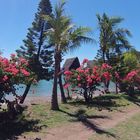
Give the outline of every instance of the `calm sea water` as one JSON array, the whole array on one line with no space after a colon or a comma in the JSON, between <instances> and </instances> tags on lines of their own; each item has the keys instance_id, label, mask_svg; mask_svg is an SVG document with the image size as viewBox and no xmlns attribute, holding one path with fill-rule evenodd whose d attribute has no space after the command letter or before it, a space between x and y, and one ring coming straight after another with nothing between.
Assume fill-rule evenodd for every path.
<instances>
[{"instance_id":1,"label":"calm sea water","mask_svg":"<svg viewBox=\"0 0 140 140\"><path fill-rule=\"evenodd\" d=\"M52 95L52 91L53 81L47 81L43 80L41 81L36 85L32 85L30 90L29 93L30 96L51 96ZM115 86L113 82L111 82L110 85L110 89L111 91L115 91ZM23 94L24 90L25 90L25 86L23 85L22 87L24 88L20 88L18 92L19 94ZM58 95L60 92L58 87L58 89Z\"/></svg>"},{"instance_id":2,"label":"calm sea water","mask_svg":"<svg viewBox=\"0 0 140 140\"><path fill-rule=\"evenodd\" d=\"M35 85L32 85L28 94L28 96L51 96L52 94L53 80L50 81L42 80L40 81ZM18 95L22 95L24 92L26 86L24 85L20 85L17 91ZM58 95L60 92L59 87L58 89Z\"/></svg>"},{"instance_id":3,"label":"calm sea water","mask_svg":"<svg viewBox=\"0 0 140 140\"><path fill-rule=\"evenodd\" d=\"M52 91L53 81L47 81L43 80L41 81L37 84L36 85L32 85L28 94L28 96L42 96L42 97L46 96L50 96L52 95ZM17 91L18 95L22 95L23 94L25 89L25 85L20 85ZM110 91L115 91L115 85L112 81L110 84ZM6 97L12 100L13 98L14 100L14 97L10 95L7 95ZM60 91L58 87L58 95L60 95ZM103 86L102 85L98 88L103 89Z\"/></svg>"}]
</instances>

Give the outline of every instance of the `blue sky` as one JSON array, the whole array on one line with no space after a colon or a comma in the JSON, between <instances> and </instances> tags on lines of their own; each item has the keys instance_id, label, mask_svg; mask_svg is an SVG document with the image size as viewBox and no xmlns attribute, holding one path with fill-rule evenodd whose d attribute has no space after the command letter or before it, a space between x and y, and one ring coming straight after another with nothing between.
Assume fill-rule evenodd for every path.
<instances>
[{"instance_id":1,"label":"blue sky","mask_svg":"<svg viewBox=\"0 0 140 140\"><path fill-rule=\"evenodd\" d=\"M121 27L128 28L131 32L133 36L130 40L131 44L138 50L140 51L140 17L139 12L140 14L140 0L67 0L66 10L66 14L67 14L72 17L74 23L80 26L88 26L92 28L93 30L92 36L94 37L97 42L97 44L91 44L81 45L81 47L77 50L66 55L65 58L77 56L82 60L84 58L93 59L95 56L98 49L99 44L98 43L98 28L96 16L97 13L101 14L105 12L106 13L111 16L120 16L124 18L125 19L121 25L119 26ZM0 26L0 50L2 50L4 56L7 57L22 45L22 40L25 39L27 32L27 28L29 28L34 18L34 15L37 10L39 0L0 0L0 17L1 21ZM57 0L51 0L52 4L56 3Z\"/></svg>"}]
</instances>

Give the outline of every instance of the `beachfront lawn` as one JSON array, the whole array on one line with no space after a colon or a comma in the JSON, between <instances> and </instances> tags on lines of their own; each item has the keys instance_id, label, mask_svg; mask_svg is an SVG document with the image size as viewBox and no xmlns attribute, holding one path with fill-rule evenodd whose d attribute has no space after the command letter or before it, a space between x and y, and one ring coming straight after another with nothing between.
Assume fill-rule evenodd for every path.
<instances>
[{"instance_id":1,"label":"beachfront lawn","mask_svg":"<svg viewBox=\"0 0 140 140\"><path fill-rule=\"evenodd\" d=\"M94 98L92 103L88 105L82 100L73 100L68 102L68 104L60 104L60 110L58 111L54 111L50 110L50 103L44 104L32 104L25 112L26 119L27 118L40 120L40 124L49 127L54 127L62 124L63 123L67 123L72 121L73 120L77 120L80 115L88 116L97 115L101 115L103 110L105 114L104 115L112 114L115 112L120 111L127 108L134 106L134 102L130 100L127 100L130 98L126 95L117 95L109 94L111 95L106 95Z\"/></svg>"},{"instance_id":2,"label":"beachfront lawn","mask_svg":"<svg viewBox=\"0 0 140 140\"><path fill-rule=\"evenodd\" d=\"M100 139L105 140L140 140L140 113L131 118L119 124L115 127L112 129L110 129L107 131L115 135L114 136L114 137L106 135L107 134L98 135L100 134L95 134L88 140L102 140Z\"/></svg>"},{"instance_id":3,"label":"beachfront lawn","mask_svg":"<svg viewBox=\"0 0 140 140\"><path fill-rule=\"evenodd\" d=\"M37 102L32 104L26 109L25 110L22 115L19 115L19 116L16 120L12 121L9 120L7 123L3 124L0 128L0 135L3 139L10 138L14 136L21 136L22 134L22 139L25 135L27 139L28 138L44 137L47 133L47 130L56 127L63 127L63 125L68 125L72 123L78 122L82 122L84 125L84 121L88 121L86 120L91 119L106 118L112 116L117 113L121 112L121 111L137 107L136 103L137 104L139 103L139 99L137 98L130 98L129 96L125 95L121 95L107 94L109 95L100 96L93 99L93 103L89 104L91 105L86 105L84 101L82 100L72 100L67 103L69 104L60 104L60 110L58 111L54 111L50 110L50 103L48 102ZM113 132L115 133L115 128ZM139 132L134 132L137 133Z\"/></svg>"}]
</instances>

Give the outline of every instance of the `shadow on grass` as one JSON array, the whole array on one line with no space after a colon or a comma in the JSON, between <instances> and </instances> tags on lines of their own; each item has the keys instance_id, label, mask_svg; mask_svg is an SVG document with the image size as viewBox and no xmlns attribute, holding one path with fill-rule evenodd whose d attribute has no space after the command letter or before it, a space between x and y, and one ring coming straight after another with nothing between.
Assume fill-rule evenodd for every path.
<instances>
[{"instance_id":1,"label":"shadow on grass","mask_svg":"<svg viewBox=\"0 0 140 140\"><path fill-rule=\"evenodd\" d=\"M73 114L70 113L63 110L59 110L59 111L68 115L72 117L73 117L75 118L70 121L75 122L83 122L81 123L87 127L87 128L91 129L95 132L99 134L107 134L105 135L110 136L116 138L117 138L116 135L107 131L102 129L95 124L91 121L89 120L92 119L97 119L101 118L102 119L109 118L108 116L100 115L90 115L90 116L85 113L85 110L79 109L81 110L79 110Z\"/></svg>"},{"instance_id":2,"label":"shadow on grass","mask_svg":"<svg viewBox=\"0 0 140 140\"><path fill-rule=\"evenodd\" d=\"M137 95L137 94L133 96L124 96L124 98L138 106L140 106L140 95Z\"/></svg>"},{"instance_id":3,"label":"shadow on grass","mask_svg":"<svg viewBox=\"0 0 140 140\"><path fill-rule=\"evenodd\" d=\"M110 111L117 110L118 106L119 107L127 106L127 104L122 104L118 103L118 101L123 99L122 98L121 96L114 95L110 94L112 95L106 95L100 96L93 98L93 101L88 104L86 104L83 100L79 100L71 102L69 102L69 104L75 106L84 105L88 107L95 107L99 109L100 112L101 110L105 109Z\"/></svg>"},{"instance_id":4,"label":"shadow on grass","mask_svg":"<svg viewBox=\"0 0 140 140\"><path fill-rule=\"evenodd\" d=\"M8 117L8 113L6 112L1 112L0 115L0 140L15 140L19 139L17 137L21 135L22 133L27 132L31 132L29 131L36 132L37 132L43 128L41 127L48 127L46 126L39 126L38 123L39 125L39 120L29 120L25 119L25 117L21 114L17 116L13 119L11 119Z\"/></svg>"}]
</instances>

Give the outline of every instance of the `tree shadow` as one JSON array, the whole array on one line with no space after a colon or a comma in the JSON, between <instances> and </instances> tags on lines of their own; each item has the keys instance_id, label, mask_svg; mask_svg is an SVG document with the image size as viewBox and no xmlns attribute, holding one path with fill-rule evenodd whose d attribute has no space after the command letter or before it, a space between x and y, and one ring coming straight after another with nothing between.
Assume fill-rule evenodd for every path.
<instances>
[{"instance_id":1,"label":"tree shadow","mask_svg":"<svg viewBox=\"0 0 140 140\"><path fill-rule=\"evenodd\" d=\"M140 107L140 100L139 95L135 95L134 93L134 96L124 96L124 98L131 102Z\"/></svg>"},{"instance_id":2,"label":"tree shadow","mask_svg":"<svg viewBox=\"0 0 140 140\"><path fill-rule=\"evenodd\" d=\"M98 108L99 111L102 111L103 109L111 111L116 110L117 110L118 107L122 107L127 105L123 104L118 104L117 99L118 101L121 100L122 97L121 96L109 95L107 95L103 96L105 95L102 96L94 97L92 101L87 104L83 101L85 100L78 100L71 102L68 103L73 106L77 106L84 105L88 107L94 107Z\"/></svg>"},{"instance_id":3,"label":"tree shadow","mask_svg":"<svg viewBox=\"0 0 140 140\"><path fill-rule=\"evenodd\" d=\"M88 115L84 112L86 111L81 109L79 110L73 114L65 111L63 110L59 110L59 111L68 115L72 117L73 117L75 118L70 120L70 121L75 122L82 122L83 125L90 129L99 134L107 134L105 135L110 136L114 138L116 138L118 137L114 134L102 129L102 128L99 127L91 121L89 120L92 119L109 119L109 118L108 116L100 115Z\"/></svg>"},{"instance_id":4,"label":"tree shadow","mask_svg":"<svg viewBox=\"0 0 140 140\"><path fill-rule=\"evenodd\" d=\"M0 112L0 140L17 140L20 135L25 132L31 132L29 131L35 132L39 132L42 128L43 127L48 127L46 126L39 126L39 120L28 120L24 118L26 117L22 114L17 115L16 117L11 119L9 116L10 115L6 112Z\"/></svg>"}]
</instances>

